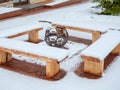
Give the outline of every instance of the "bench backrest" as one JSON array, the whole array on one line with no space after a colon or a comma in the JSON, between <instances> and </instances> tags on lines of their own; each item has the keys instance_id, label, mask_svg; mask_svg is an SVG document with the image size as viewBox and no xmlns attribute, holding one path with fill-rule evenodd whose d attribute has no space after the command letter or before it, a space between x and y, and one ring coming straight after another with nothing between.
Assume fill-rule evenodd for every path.
<instances>
[{"instance_id":1,"label":"bench backrest","mask_svg":"<svg viewBox=\"0 0 120 90\"><path fill-rule=\"evenodd\" d=\"M87 48L83 51L81 53L82 56L88 56L92 57L97 58L100 60L104 60L107 55L118 45L120 44L120 31L108 31L108 32L102 35L100 39L99 39L95 42L92 44Z\"/></svg>"},{"instance_id":2,"label":"bench backrest","mask_svg":"<svg viewBox=\"0 0 120 90\"><path fill-rule=\"evenodd\" d=\"M68 50L64 49L62 49L54 47L46 46L42 46L38 44L31 43L17 40L14 39L2 38L0 40L0 50L6 52L13 53L26 56L38 59L49 60L51 59L49 58L54 59L60 61L64 59L68 56Z\"/></svg>"}]
</instances>

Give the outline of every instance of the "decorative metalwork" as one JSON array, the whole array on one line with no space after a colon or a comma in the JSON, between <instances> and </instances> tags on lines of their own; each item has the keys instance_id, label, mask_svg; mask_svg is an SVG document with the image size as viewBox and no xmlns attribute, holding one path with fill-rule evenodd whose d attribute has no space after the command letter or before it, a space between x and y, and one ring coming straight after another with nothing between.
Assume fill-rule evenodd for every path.
<instances>
[{"instance_id":1,"label":"decorative metalwork","mask_svg":"<svg viewBox=\"0 0 120 90\"><path fill-rule=\"evenodd\" d=\"M65 27L63 26L58 25L56 28L50 28L46 30L45 36L45 40L48 45L55 47L62 47L67 43L68 39L68 33Z\"/></svg>"}]
</instances>

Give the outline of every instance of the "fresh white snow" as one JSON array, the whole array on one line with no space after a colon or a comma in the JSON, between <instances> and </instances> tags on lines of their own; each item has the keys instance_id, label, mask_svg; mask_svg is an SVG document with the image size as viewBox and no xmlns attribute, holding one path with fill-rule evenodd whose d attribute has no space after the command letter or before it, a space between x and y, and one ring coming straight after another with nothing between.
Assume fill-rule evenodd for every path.
<instances>
[{"instance_id":1,"label":"fresh white snow","mask_svg":"<svg viewBox=\"0 0 120 90\"><path fill-rule=\"evenodd\" d=\"M52 6L53 5L59 4L70 0L53 0L55 1L44 5Z\"/></svg>"},{"instance_id":2,"label":"fresh white snow","mask_svg":"<svg viewBox=\"0 0 120 90\"><path fill-rule=\"evenodd\" d=\"M11 28L7 28L0 30L0 37L2 38L3 37L7 37L18 34L29 31L37 29L41 29L43 26L39 24L41 23L36 22L37 23L33 23L25 24L21 26L16 26Z\"/></svg>"},{"instance_id":3,"label":"fresh white snow","mask_svg":"<svg viewBox=\"0 0 120 90\"><path fill-rule=\"evenodd\" d=\"M15 11L22 9L21 8L9 7L0 7L0 14L2 14Z\"/></svg>"},{"instance_id":4,"label":"fresh white snow","mask_svg":"<svg viewBox=\"0 0 120 90\"><path fill-rule=\"evenodd\" d=\"M50 58L55 59L59 61L60 61L67 57L69 53L68 50L64 49L62 49L54 47L39 45L27 42L25 42L13 39L1 38L0 41L0 46L1 48L5 48L9 49L23 52L32 54L36 55Z\"/></svg>"},{"instance_id":5,"label":"fresh white snow","mask_svg":"<svg viewBox=\"0 0 120 90\"><path fill-rule=\"evenodd\" d=\"M102 36L102 37L92 44L87 48L83 51L82 50L81 55L89 56L97 58L100 60L104 60L109 53L118 45L119 45L120 41L120 31L109 31L103 35Z\"/></svg>"},{"instance_id":6,"label":"fresh white snow","mask_svg":"<svg viewBox=\"0 0 120 90\"><path fill-rule=\"evenodd\" d=\"M105 32L107 31L107 28L103 27L106 29L101 29L101 25L98 24L96 28L94 25L94 23L90 22L92 23L86 22L89 23L89 26L85 26L82 24L78 22L80 21L72 22L74 21L69 22L71 21L66 21L62 22L64 21L59 21L55 20L53 23L60 25L66 26L70 26L79 28L83 28L95 31L99 31L104 33ZM84 22L83 21L83 23L84 23Z\"/></svg>"},{"instance_id":7,"label":"fresh white snow","mask_svg":"<svg viewBox=\"0 0 120 90\"><path fill-rule=\"evenodd\" d=\"M80 62L82 62L82 60L80 57L81 52L77 52L79 53L75 55L69 59L64 61L60 65L61 68L66 70L67 71L67 75L62 79L58 81L52 82L54 81L49 81L38 79L28 76L17 73L4 69L0 68L0 90L46 90L108 90L106 89L113 90L120 90L120 84L119 86L120 81L120 77L119 79L120 73L120 68L119 70L120 64L120 56L118 56L110 66L104 73L104 76L99 79L93 80L80 77L76 76L74 72ZM0 23L0 31L4 30L2 29L7 29L24 25L24 24L32 22L32 23L37 22L40 20L46 20L51 21L54 23L63 23L68 25L66 22L69 22L69 25L75 25L76 22L76 26L81 25L78 27L85 28L86 28L94 30L108 31L111 29L109 28L116 29L120 29L120 16L98 15L97 15L93 13L92 14L93 10L91 7L95 5L94 4L89 2L88 3L80 4L78 4L62 8L59 8L59 9L46 12L28 16L24 17L21 17L13 19L2 21ZM88 38L88 34L78 33L76 30L75 32L70 30L69 33L70 35L80 37L84 38L91 39L91 35L90 34ZM45 30L42 30L40 33L40 38L44 40L44 36ZM23 60L27 59L28 62L30 60L30 58L26 58L13 55L17 58L22 58ZM16 39L26 39L26 35L24 38L24 35L23 37L19 37ZM73 47L75 46L71 46L71 48ZM60 1L62 0L58 0Z\"/></svg>"},{"instance_id":8,"label":"fresh white snow","mask_svg":"<svg viewBox=\"0 0 120 90\"><path fill-rule=\"evenodd\" d=\"M76 54L77 54L85 48L87 47L87 45L74 42L70 41L69 41L65 44L64 48L68 48L67 49L69 53L68 54L68 58L67 59L71 58L72 57ZM45 43L47 42L42 42L38 44L41 46L49 46Z\"/></svg>"}]
</instances>

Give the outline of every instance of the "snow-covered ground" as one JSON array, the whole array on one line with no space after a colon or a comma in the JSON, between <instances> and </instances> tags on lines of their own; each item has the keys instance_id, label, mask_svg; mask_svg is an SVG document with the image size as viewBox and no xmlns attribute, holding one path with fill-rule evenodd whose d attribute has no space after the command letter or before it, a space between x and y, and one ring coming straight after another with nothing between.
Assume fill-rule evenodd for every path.
<instances>
[{"instance_id":1,"label":"snow-covered ground","mask_svg":"<svg viewBox=\"0 0 120 90\"><path fill-rule=\"evenodd\" d=\"M0 68L0 90L49 90L75 90L108 90L106 89L113 90L120 90L120 85L119 87L120 80L119 75L120 77L120 68L119 70L120 64L120 57L118 56L110 66L104 73L103 77L99 78L101 79L94 80L78 77L74 72L74 71L79 63L82 61L80 57L80 51L79 53L75 55L69 59L61 63L61 68L65 69L67 71L67 75L62 79L58 81L52 82L54 81L48 81L35 78L27 76L17 73L4 69ZM12 19L0 22L0 31L2 30L20 26L31 22L37 22L41 20L46 20L51 21L54 23L70 22L68 23L71 25L76 25L83 28L87 28L89 29L107 31L111 29L120 29L120 17L118 16L114 16L98 15L94 14L92 9L90 8L95 4L93 4L89 2L87 3L81 4L77 4L72 6L60 8L56 10L46 12L33 15L24 17L20 17L15 19ZM91 39L91 35L90 34L82 33L69 30L71 31L68 31L70 35L84 38ZM44 39L44 34L45 30L42 30L40 33L40 38L43 39ZM18 39L26 39L26 36L22 36L24 37L15 38ZM30 60L30 58L23 57L19 59L24 59ZM14 56L15 58L19 58L19 56L15 55Z\"/></svg>"}]
</instances>

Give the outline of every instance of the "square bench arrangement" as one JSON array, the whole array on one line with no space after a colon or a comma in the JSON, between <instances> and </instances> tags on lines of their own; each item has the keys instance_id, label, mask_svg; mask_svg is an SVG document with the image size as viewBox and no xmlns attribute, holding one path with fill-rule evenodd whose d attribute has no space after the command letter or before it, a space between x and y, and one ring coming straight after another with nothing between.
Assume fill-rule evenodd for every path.
<instances>
[{"instance_id":1,"label":"square bench arrangement","mask_svg":"<svg viewBox=\"0 0 120 90\"><path fill-rule=\"evenodd\" d=\"M36 44L37 43L39 42L39 31L43 29L41 25L38 23L31 23L33 24L29 24L21 26L8 29L7 29L0 31L1 35L0 33L0 64L3 64L7 62L12 60L12 54L16 54L29 57L34 58L40 60L44 60L46 63L46 78L48 78L48 79L53 77L54 76L59 72L60 68L60 67L59 63L64 60L64 59L68 57L68 50L47 46L44 46ZM28 40L29 42L20 41L20 40L13 39L11 38L17 37L25 34L28 34L28 38L30 40ZM55 52L57 53L54 53ZM59 54L60 53L62 54Z\"/></svg>"},{"instance_id":2,"label":"square bench arrangement","mask_svg":"<svg viewBox=\"0 0 120 90\"><path fill-rule=\"evenodd\" d=\"M36 44L37 43L39 42L39 31L43 29L43 26L38 23L30 23L32 24L28 24L21 26L8 29L7 29L0 31L1 35L0 33L0 64L2 64L12 60L12 54L18 54L24 56L26 56L40 60L44 60L46 63L46 77L49 79L55 76L60 70L60 62L61 62L66 59L69 55L69 53L67 49L57 48L56 47L44 46ZM81 58L83 59L84 63L84 72L90 73L95 75L102 76L102 75L104 71L104 66L105 62L104 61L105 59L110 53L115 54L120 54L120 31L114 30L116 31L107 31L106 33L102 34L101 32L78 28L75 27L65 26L67 29L71 29L84 32L90 33L94 36L93 37L92 39L93 43L81 52ZM12 38L20 36L25 34L29 34L28 35L29 42L19 41L21 40L10 39ZM55 26L58 24L53 24L51 25ZM33 43L30 43L31 42Z\"/></svg>"}]
</instances>

